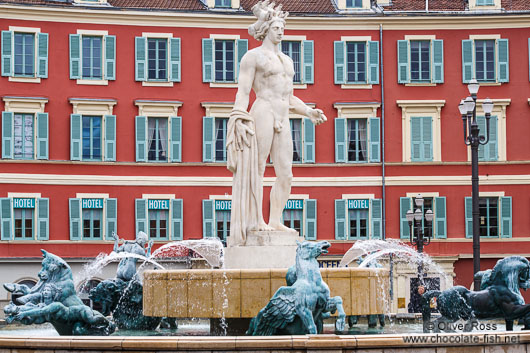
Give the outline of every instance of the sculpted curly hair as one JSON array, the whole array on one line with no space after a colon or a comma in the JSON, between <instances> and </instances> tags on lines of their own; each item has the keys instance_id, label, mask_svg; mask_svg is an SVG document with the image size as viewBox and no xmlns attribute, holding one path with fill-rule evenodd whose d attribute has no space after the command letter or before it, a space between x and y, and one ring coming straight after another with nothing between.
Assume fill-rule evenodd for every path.
<instances>
[{"instance_id":1,"label":"sculpted curly hair","mask_svg":"<svg viewBox=\"0 0 530 353\"><path fill-rule=\"evenodd\" d=\"M252 11L257 18L257 20L254 24L250 25L248 29L248 33L253 36L257 40L262 41L266 36L271 24L276 21L281 21L285 26L285 19L288 15L288 12L281 11L282 5L280 5L276 8L274 8L275 3L269 4L268 0L258 2L252 7Z\"/></svg>"}]
</instances>

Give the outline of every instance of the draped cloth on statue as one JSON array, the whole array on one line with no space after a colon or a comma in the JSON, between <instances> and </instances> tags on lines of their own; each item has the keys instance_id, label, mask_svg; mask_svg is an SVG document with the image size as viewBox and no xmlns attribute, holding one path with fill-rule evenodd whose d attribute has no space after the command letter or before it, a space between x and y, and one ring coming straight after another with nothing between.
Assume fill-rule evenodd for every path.
<instances>
[{"instance_id":1,"label":"draped cloth on statue","mask_svg":"<svg viewBox=\"0 0 530 353\"><path fill-rule=\"evenodd\" d=\"M258 160L258 152L256 135L247 134L249 145L248 147L244 142L239 147L236 141L237 137L236 121L241 121L254 131L254 125L252 116L247 111L234 109L228 122L227 133L227 167L233 174L230 237L227 242L231 245L245 245L247 237L247 231L257 226L260 195L262 191L259 185Z\"/></svg>"}]
</instances>

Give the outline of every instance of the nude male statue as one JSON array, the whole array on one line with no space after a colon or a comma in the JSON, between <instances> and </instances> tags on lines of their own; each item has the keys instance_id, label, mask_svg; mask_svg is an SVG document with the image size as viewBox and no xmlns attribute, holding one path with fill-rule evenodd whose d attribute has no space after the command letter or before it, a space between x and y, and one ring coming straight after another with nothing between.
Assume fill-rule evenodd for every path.
<instances>
[{"instance_id":1,"label":"nude male statue","mask_svg":"<svg viewBox=\"0 0 530 353\"><path fill-rule=\"evenodd\" d=\"M293 78L295 73L292 60L279 49L284 32L286 12L281 11L281 5L276 8L267 1L258 2L252 9L254 14L258 17L258 21L249 27L249 33L263 42L261 46L250 50L244 55L240 63L238 86L234 107L229 120L227 144L228 154L228 169L234 173L230 240L230 244L241 245L245 244L247 231L266 231L271 230L296 232L281 223L281 215L290 194L292 178L292 163L293 147L289 121L289 112L308 117L316 126L328 120L321 110L309 108L298 98L293 95ZM276 178L270 194L270 215L268 224L264 221L262 209L263 193L263 179L268 156L272 157ZM249 113L247 110L251 88L256 93L256 99Z\"/></svg>"}]
</instances>

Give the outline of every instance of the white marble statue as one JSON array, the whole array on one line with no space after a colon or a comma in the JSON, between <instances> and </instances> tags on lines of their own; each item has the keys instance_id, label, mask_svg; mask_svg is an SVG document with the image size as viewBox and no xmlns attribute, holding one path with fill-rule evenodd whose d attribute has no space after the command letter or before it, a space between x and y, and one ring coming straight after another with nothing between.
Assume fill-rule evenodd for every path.
<instances>
[{"instance_id":1,"label":"white marble statue","mask_svg":"<svg viewBox=\"0 0 530 353\"><path fill-rule=\"evenodd\" d=\"M262 41L262 45L247 52L241 59L238 82L238 89L228 125L227 148L228 169L233 172L233 176L230 245L245 245L248 231L280 231L297 232L281 224L281 215L291 191L293 146L289 121L289 112L309 117L316 126L328 120L322 110L309 108L298 98L293 95L293 77L295 73L292 59L280 51L280 44L284 33L285 21L288 13L281 11L281 5L276 8L266 0L256 4L252 9L258 20L247 29L255 39ZM270 215L268 224L264 221L262 209L263 197L263 178L269 153L272 158L276 177L270 196ZM254 89L257 98L248 113L250 89Z\"/></svg>"}]
</instances>

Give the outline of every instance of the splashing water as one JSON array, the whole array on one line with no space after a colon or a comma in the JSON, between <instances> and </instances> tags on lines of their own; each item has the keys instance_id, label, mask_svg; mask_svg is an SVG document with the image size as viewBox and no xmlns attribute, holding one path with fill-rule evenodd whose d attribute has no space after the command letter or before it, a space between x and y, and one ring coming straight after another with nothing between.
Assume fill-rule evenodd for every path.
<instances>
[{"instance_id":1,"label":"splashing water","mask_svg":"<svg viewBox=\"0 0 530 353\"><path fill-rule=\"evenodd\" d=\"M174 257L175 252L180 251L182 247L190 249L205 259L212 268L224 268L223 246L222 242L217 238L207 238L209 239L187 240L177 241L165 244L155 251L150 258Z\"/></svg>"}]
</instances>

